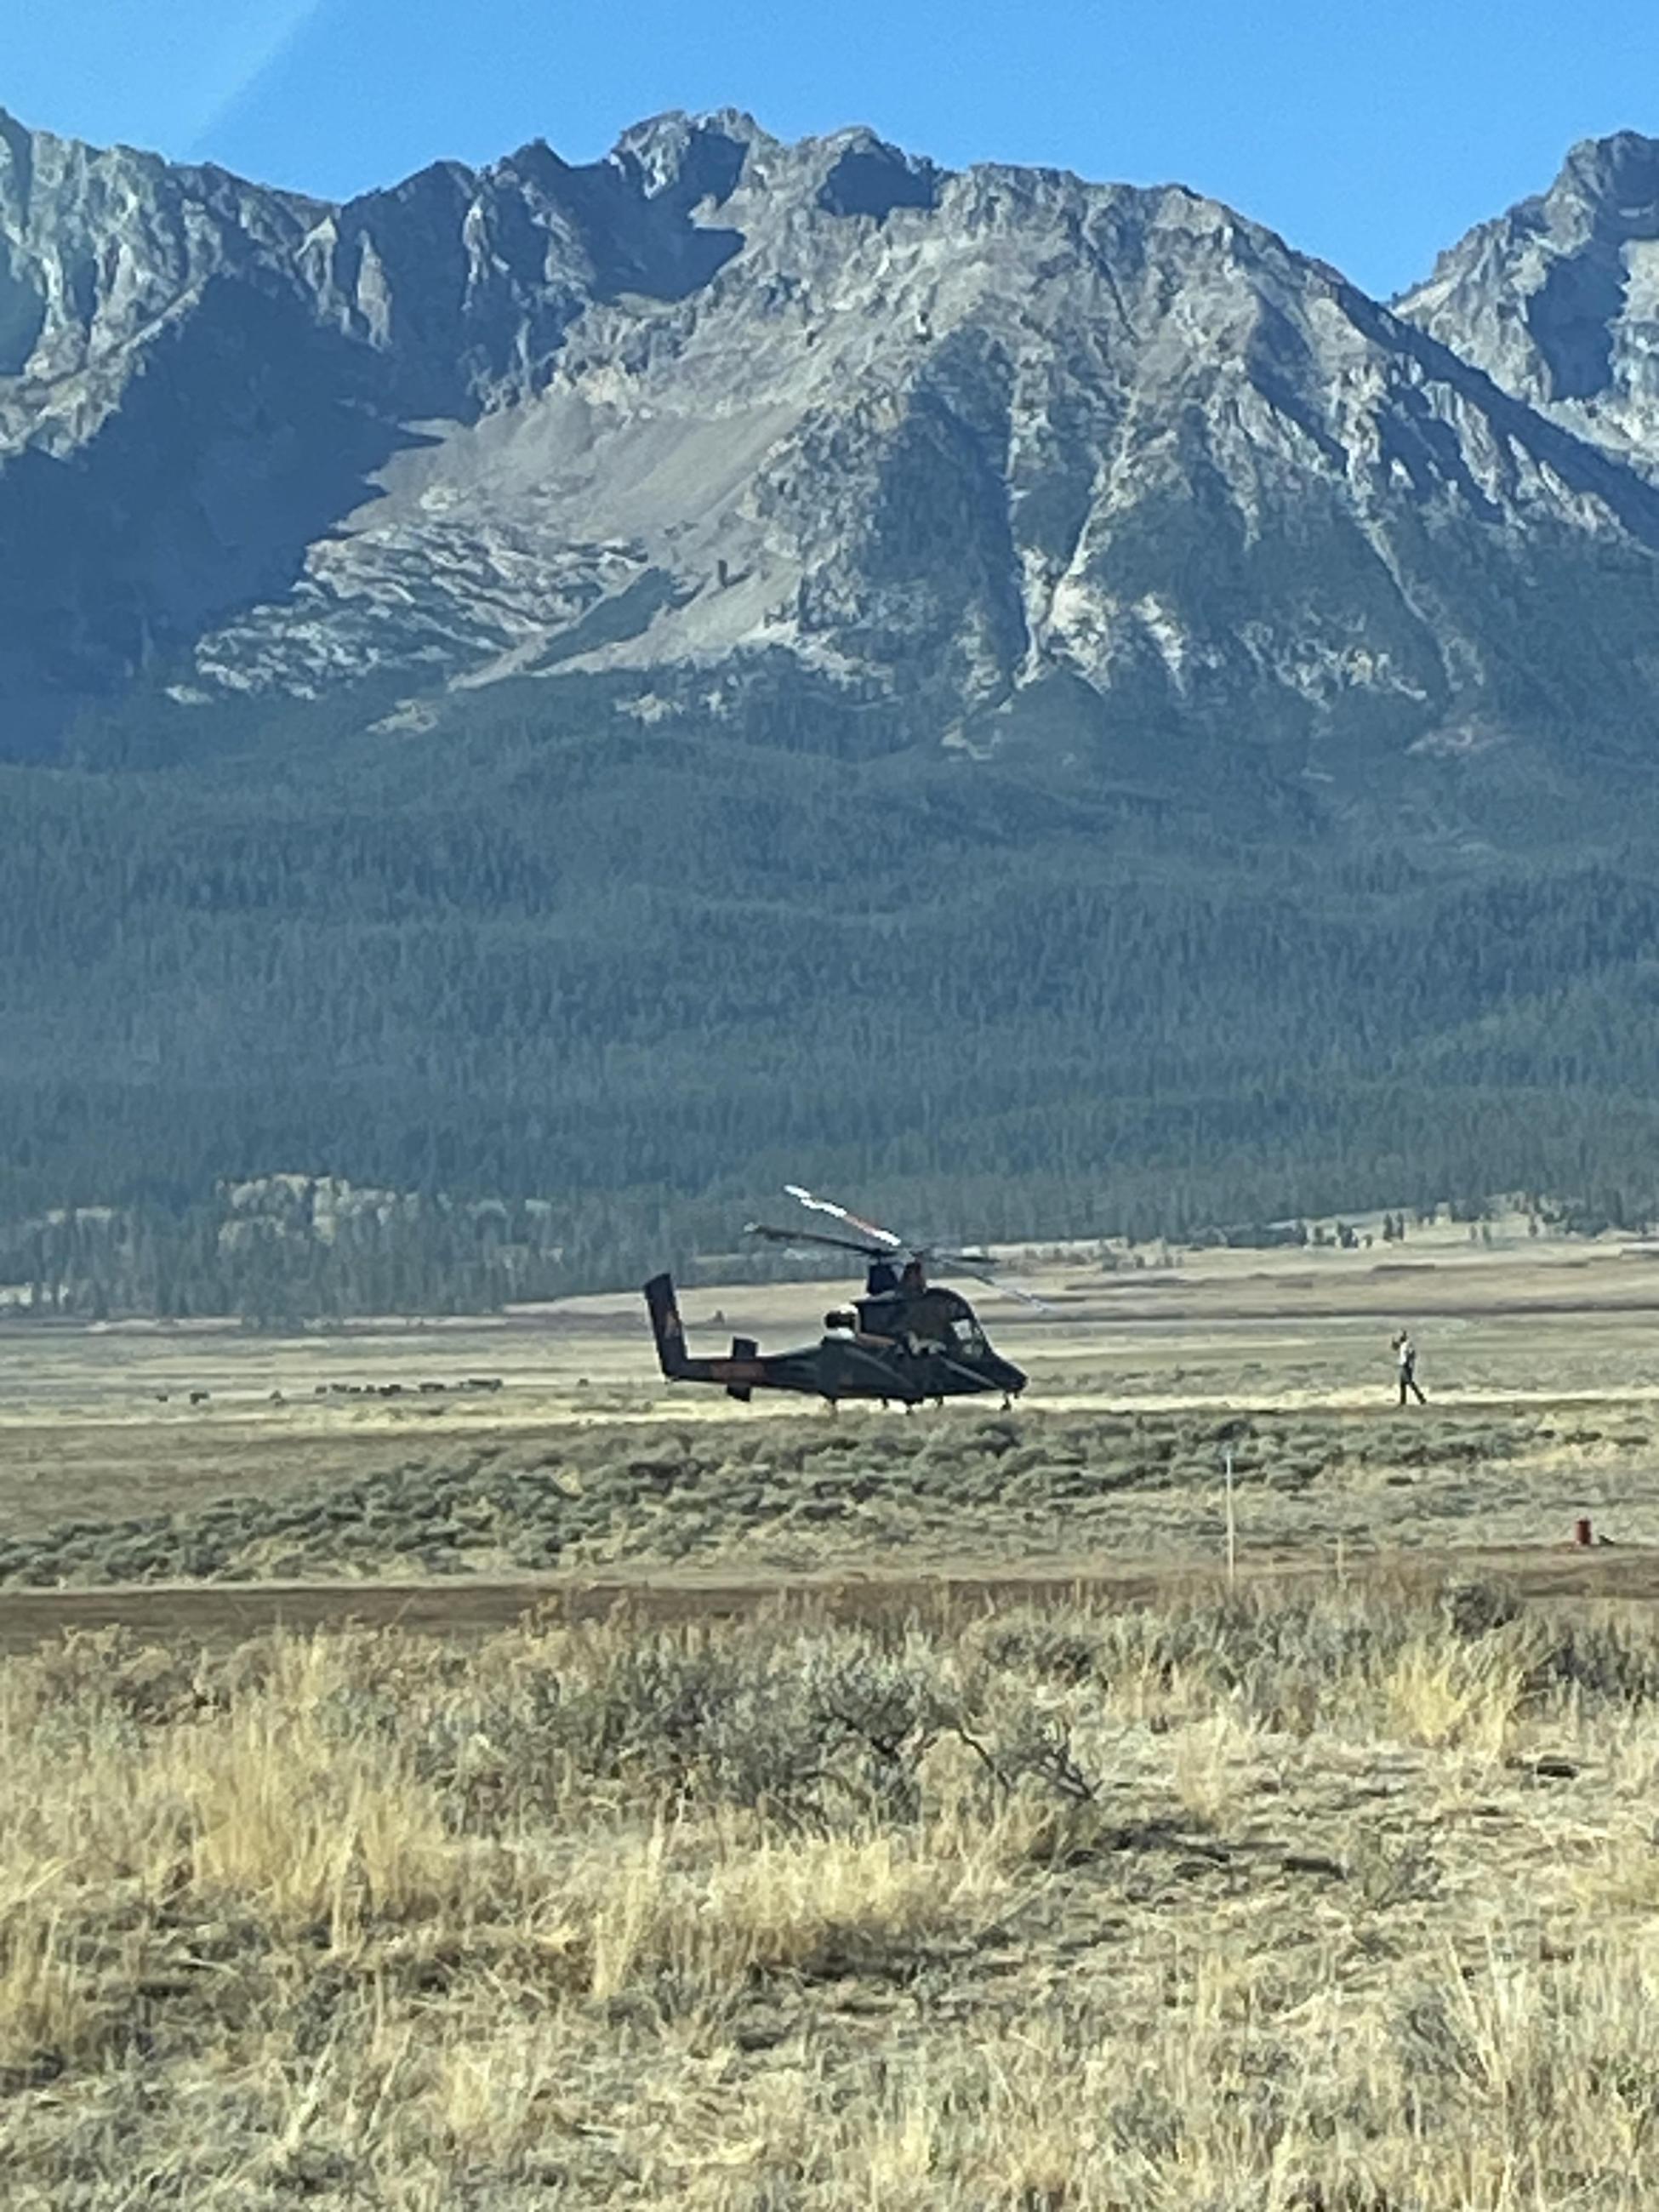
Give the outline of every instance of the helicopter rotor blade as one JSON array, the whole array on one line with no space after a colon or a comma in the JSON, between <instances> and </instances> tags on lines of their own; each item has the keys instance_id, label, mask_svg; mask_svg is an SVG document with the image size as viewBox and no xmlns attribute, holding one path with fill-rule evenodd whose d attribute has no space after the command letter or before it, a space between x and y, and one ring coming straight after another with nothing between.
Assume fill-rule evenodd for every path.
<instances>
[{"instance_id":1,"label":"helicopter rotor blade","mask_svg":"<svg viewBox=\"0 0 1659 2212\"><path fill-rule=\"evenodd\" d=\"M1022 1286L1002 1277L995 1270L994 1263L989 1255L937 1252L927 1255L929 1260L952 1272L969 1274L994 1291L1014 1297L1040 1311L1051 1310L1043 1300Z\"/></svg>"},{"instance_id":2,"label":"helicopter rotor blade","mask_svg":"<svg viewBox=\"0 0 1659 2212\"><path fill-rule=\"evenodd\" d=\"M744 1224L744 1233L759 1237L780 1244L798 1246L810 1244L855 1253L866 1259L881 1256L881 1248L825 1233L795 1228L781 1228L757 1222Z\"/></svg>"},{"instance_id":3,"label":"helicopter rotor blade","mask_svg":"<svg viewBox=\"0 0 1659 2212\"><path fill-rule=\"evenodd\" d=\"M904 1249L903 1240L892 1231L860 1218L833 1200L817 1197L803 1187L791 1184L784 1187L787 1193L809 1209L828 1214L873 1237L890 1249Z\"/></svg>"},{"instance_id":4,"label":"helicopter rotor blade","mask_svg":"<svg viewBox=\"0 0 1659 2212\"><path fill-rule=\"evenodd\" d=\"M785 1185L786 1192L809 1209L826 1214L878 1241L873 1245L817 1231L785 1230L758 1223L745 1224L745 1233L757 1235L782 1244L813 1244L858 1253L867 1259L883 1258L891 1252L904 1251L929 1267L936 1266L951 1272L969 1274L996 1291L1004 1292L1041 1312L1050 1310L1042 1297L999 1276L989 1253L945 1251L928 1245L910 1245L891 1231L866 1220L833 1200L819 1197L801 1185Z\"/></svg>"},{"instance_id":5,"label":"helicopter rotor blade","mask_svg":"<svg viewBox=\"0 0 1659 2212\"><path fill-rule=\"evenodd\" d=\"M994 1280L992 1265L987 1259L925 1248L918 1255L930 1272L942 1271L969 1275L988 1284Z\"/></svg>"}]
</instances>

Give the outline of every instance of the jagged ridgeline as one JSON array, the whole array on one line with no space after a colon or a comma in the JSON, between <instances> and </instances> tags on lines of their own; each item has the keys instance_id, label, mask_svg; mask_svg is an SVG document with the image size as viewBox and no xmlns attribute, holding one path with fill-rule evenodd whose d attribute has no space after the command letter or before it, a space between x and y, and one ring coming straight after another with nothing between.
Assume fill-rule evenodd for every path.
<instances>
[{"instance_id":1,"label":"jagged ridgeline","mask_svg":"<svg viewBox=\"0 0 1659 2212\"><path fill-rule=\"evenodd\" d=\"M1638 338L1659 200L1649 141L1577 149L1549 197L1474 234L1394 313L1252 222L1198 197L997 167L948 174L858 131L787 147L730 114L646 125L587 168L533 145L485 172L447 164L343 207L0 125L0 1276L27 1282L48 1212L107 1206L106 1295L140 1302L453 1303L617 1279L699 1244L721 1249L758 1188L800 1173L975 1235L1159 1229L1522 1188L1571 1193L1623 1219L1655 1206L1659 436ZM390 1194L374 1256L300 1273L289 1218L269 1261L222 1193L282 1172ZM1505 301L1526 302L1534 349L1506 337Z\"/></svg>"}]
</instances>

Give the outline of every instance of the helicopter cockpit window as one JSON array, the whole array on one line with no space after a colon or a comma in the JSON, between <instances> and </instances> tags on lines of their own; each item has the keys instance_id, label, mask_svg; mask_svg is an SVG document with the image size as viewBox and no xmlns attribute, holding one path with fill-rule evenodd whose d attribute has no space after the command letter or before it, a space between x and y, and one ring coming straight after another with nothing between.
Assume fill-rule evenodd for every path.
<instances>
[{"instance_id":1,"label":"helicopter cockpit window","mask_svg":"<svg viewBox=\"0 0 1659 2212\"><path fill-rule=\"evenodd\" d=\"M981 1355L986 1348L984 1336L975 1320L964 1317L951 1323L951 1334L958 1350L975 1357Z\"/></svg>"}]
</instances>

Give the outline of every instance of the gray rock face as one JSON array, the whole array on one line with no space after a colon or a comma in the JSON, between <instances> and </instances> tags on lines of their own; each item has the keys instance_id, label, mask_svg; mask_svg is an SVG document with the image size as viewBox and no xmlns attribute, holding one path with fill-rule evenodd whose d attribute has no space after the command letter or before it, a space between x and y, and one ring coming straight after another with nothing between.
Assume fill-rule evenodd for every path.
<instances>
[{"instance_id":1,"label":"gray rock face","mask_svg":"<svg viewBox=\"0 0 1659 2212\"><path fill-rule=\"evenodd\" d=\"M1477 227L1441 256L1429 280L1401 300L1397 311L1485 370L1500 386L1580 434L1646 469L1659 465L1659 141L1624 132L1574 146L1550 190Z\"/></svg>"},{"instance_id":2,"label":"gray rock face","mask_svg":"<svg viewBox=\"0 0 1659 2212\"><path fill-rule=\"evenodd\" d=\"M1396 314L1213 201L1008 167L945 173L857 131L787 147L729 112L640 125L601 163L573 168L540 143L478 173L449 163L340 208L118 149L103 154L0 124L0 748L38 743L81 699L163 686L183 713L232 696L316 696L370 677L407 719L440 687L608 673L647 721L698 702L739 717L799 684L834 703L896 705L905 732L979 749L1060 731L1168 742L1193 729L1285 743L1309 773L1332 776L1377 738L1466 750L1584 702L1613 720L1646 709L1659 497L1620 458L1650 398L1632 254L1659 233L1646 140L1575 154L1588 178L1464 242ZM1517 258L1540 274L1517 319L1497 297ZM1626 272L1617 334L1598 315L1615 270ZM1628 206L1618 243L1596 208Z\"/></svg>"}]
</instances>

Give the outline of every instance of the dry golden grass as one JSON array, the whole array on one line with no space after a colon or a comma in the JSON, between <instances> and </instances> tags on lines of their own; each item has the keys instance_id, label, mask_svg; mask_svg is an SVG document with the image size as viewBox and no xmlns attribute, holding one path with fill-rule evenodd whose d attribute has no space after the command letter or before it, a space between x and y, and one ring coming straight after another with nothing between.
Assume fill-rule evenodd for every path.
<instances>
[{"instance_id":1,"label":"dry golden grass","mask_svg":"<svg viewBox=\"0 0 1659 2212\"><path fill-rule=\"evenodd\" d=\"M1038 1389L1018 1416L727 1418L721 1401L647 1423L657 1391L635 1301L592 1302L567 1341L501 1330L289 1345L52 1340L38 1395L0 1435L0 1578L34 1583L297 1571L372 1577L708 1566L762 1582L805 1567L1221 1555L1220 1446L1233 1442L1245 1561L1280 1551L1331 1564L1330 1581L1110 1611L1079 1607L848 1629L779 1610L730 1627L525 1626L467 1650L397 1633L264 1638L213 1653L104 1632L0 1664L0 2205L5 2212L285 2211L513 2212L537 2204L881 2212L1632 2212L1659 2199L1659 1622L1522 1610L1500 1589L1344 1586L1339 1565L1378 1546L1560 1539L1582 1510L1630 1547L1659 1535L1644 1261L1607 1252L1459 1253L1445 1236L1404 1256L1218 1255L1166 1279L1085 1282L1027 1341ZM336 1376L384 1363L411 1388L424 1370L507 1371L502 1395L467 1404L298 1405L318 1362ZM1416 1322L1433 1403L1426 1421L1389 1415L1382 1320ZM817 1287L726 1318L772 1339L826 1301ZM210 1407L154 1403L212 1360Z\"/></svg>"},{"instance_id":2,"label":"dry golden grass","mask_svg":"<svg viewBox=\"0 0 1659 2212\"><path fill-rule=\"evenodd\" d=\"M264 1640L220 1656L87 1637L0 1668L0 2164L8 2209L88 2212L182 2205L497 2212L536 2204L1062 2212L1526 2212L1566 2203L1634 2212L1659 2195L1659 1865L1650 1792L1659 1765L1659 1627L1517 1613L1500 1589L1369 1596L1334 1588L1113 1613L1078 1608L879 1632L830 1628L783 1612L728 1629L521 1628L468 1654L392 1634Z\"/></svg>"}]
</instances>

